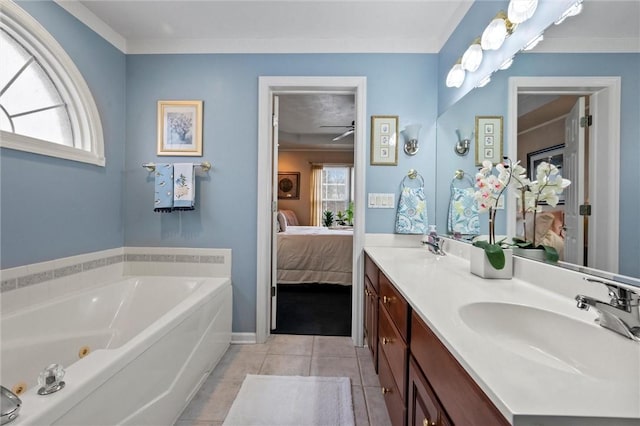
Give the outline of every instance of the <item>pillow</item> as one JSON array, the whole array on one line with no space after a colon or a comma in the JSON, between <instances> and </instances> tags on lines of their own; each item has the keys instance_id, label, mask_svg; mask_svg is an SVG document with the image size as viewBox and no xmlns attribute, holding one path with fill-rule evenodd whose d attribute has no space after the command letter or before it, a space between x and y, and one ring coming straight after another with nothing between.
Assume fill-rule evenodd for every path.
<instances>
[{"instance_id":1,"label":"pillow","mask_svg":"<svg viewBox=\"0 0 640 426\"><path fill-rule=\"evenodd\" d=\"M287 225L287 221L282 211L278 211L277 215L278 227L279 228L278 231L281 232L285 232L286 230Z\"/></svg>"},{"instance_id":2,"label":"pillow","mask_svg":"<svg viewBox=\"0 0 640 426\"><path fill-rule=\"evenodd\" d=\"M291 226L299 226L299 223L296 215L294 211L290 210L280 210L286 220L286 225Z\"/></svg>"}]
</instances>

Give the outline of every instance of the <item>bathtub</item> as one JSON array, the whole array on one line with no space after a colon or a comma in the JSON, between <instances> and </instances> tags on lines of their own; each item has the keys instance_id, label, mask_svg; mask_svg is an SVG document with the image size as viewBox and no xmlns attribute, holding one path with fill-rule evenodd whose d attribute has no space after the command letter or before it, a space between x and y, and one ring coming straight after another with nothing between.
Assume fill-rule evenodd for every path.
<instances>
[{"instance_id":1,"label":"bathtub","mask_svg":"<svg viewBox=\"0 0 640 426\"><path fill-rule=\"evenodd\" d=\"M231 337L231 280L227 278L205 278L140 276L124 278L120 281L52 300L2 317L1 324L1 384L10 389L21 384L27 388L20 396L23 402L20 414L11 425L112 425L119 424L142 425L172 425L229 346ZM46 396L37 395L37 378L40 371L51 363L61 364L66 371L64 389Z\"/></svg>"}]
</instances>

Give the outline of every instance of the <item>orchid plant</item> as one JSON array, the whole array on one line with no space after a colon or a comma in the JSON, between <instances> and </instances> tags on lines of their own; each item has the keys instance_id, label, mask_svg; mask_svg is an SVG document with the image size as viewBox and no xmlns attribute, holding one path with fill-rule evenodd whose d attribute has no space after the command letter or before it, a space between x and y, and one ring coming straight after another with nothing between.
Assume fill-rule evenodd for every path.
<instances>
[{"instance_id":1,"label":"orchid plant","mask_svg":"<svg viewBox=\"0 0 640 426\"><path fill-rule=\"evenodd\" d=\"M494 268L499 270L504 268L505 264L505 258L503 248L503 240L497 242L495 235L495 221L497 209L500 198L511 184L520 189L526 182L526 170L518 164L520 162L513 163L506 158L503 162L499 163L494 166L492 162L487 160L483 161L482 167L476 175L475 182L476 190L474 195L478 208L479 213L488 212L489 220L489 241L483 240L474 241L473 245L484 249L486 255L489 261Z\"/></svg>"},{"instance_id":2,"label":"orchid plant","mask_svg":"<svg viewBox=\"0 0 640 426\"><path fill-rule=\"evenodd\" d=\"M541 211L541 203L544 202L553 207L557 205L560 199L559 197L563 190L571 184L571 181L562 177L559 172L558 168L554 165L547 162L541 162L536 169L536 180L532 181L525 177L518 182L516 195L519 199L519 205L524 223L524 240L514 238L515 245L522 248L541 248L545 250L547 260L553 261L557 261L559 257L556 249L552 247L540 244L536 240L536 225L537 213ZM533 235L530 240L527 236L527 230L526 221L527 213L533 213Z\"/></svg>"}]
</instances>

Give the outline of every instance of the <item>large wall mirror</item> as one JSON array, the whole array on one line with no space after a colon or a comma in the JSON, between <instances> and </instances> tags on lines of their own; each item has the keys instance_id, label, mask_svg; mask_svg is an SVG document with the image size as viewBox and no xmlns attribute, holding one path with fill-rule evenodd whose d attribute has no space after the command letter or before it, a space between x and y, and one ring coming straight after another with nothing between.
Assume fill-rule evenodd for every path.
<instances>
[{"instance_id":1,"label":"large wall mirror","mask_svg":"<svg viewBox=\"0 0 640 426\"><path fill-rule=\"evenodd\" d=\"M640 25L640 7L637 2L599 2L585 1L583 13L562 24L575 26L573 34L591 34L599 16L614 15L624 19L633 19L635 44L617 53L615 43L605 48L602 44L592 52L585 51L573 52L566 47L571 43L560 44L562 49L541 44L539 50L518 54L510 70L496 72L487 86L474 89L439 116L437 132L437 220L439 231L445 234L452 188L458 169L473 177L477 169L475 162L475 134L471 139L471 151L464 157L454 152L459 133L466 138L473 134L475 116L504 116L504 152L511 160L518 160L528 169L541 159L561 159L562 174L573 181L562 203L552 210L562 237L563 260L558 266L594 268L601 271L603 276L622 275L640 279L640 227L637 222L640 205L640 83L640 38L638 32ZM515 197L509 196L504 210L498 212L497 231L510 237L518 234ZM580 127L580 117L592 115L591 126ZM487 218L480 215L481 233L487 233ZM580 139L578 152L570 149L573 136ZM547 29L550 43L555 33L562 32L560 27ZM577 120L577 130L571 130L571 125Z\"/></svg>"}]
</instances>

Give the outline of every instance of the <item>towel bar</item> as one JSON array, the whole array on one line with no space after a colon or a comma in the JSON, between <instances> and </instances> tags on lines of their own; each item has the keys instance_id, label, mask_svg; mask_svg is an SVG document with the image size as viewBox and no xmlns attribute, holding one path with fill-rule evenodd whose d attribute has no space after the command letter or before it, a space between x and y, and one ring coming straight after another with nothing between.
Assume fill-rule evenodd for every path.
<instances>
[{"instance_id":1,"label":"towel bar","mask_svg":"<svg viewBox=\"0 0 640 426\"><path fill-rule=\"evenodd\" d=\"M198 163L194 163L194 166L202 168L202 170L206 172L210 170L212 168L212 164L207 161L203 161L205 162ZM142 166L144 168L151 172L155 171L156 165L155 163L151 162L149 163L143 163Z\"/></svg>"}]
</instances>

